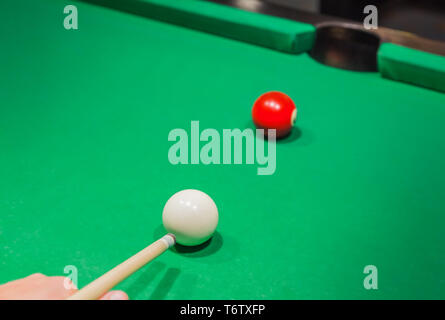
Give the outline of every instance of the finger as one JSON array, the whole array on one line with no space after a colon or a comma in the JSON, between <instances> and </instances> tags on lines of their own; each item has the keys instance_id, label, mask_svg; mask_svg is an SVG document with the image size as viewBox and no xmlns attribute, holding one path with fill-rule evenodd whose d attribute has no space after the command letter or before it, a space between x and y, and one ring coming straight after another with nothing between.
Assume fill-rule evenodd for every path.
<instances>
[{"instance_id":1,"label":"finger","mask_svg":"<svg viewBox=\"0 0 445 320\"><path fill-rule=\"evenodd\" d=\"M35 273L30 275L24 278L29 280L33 279L43 279L47 277L44 274L40 273Z\"/></svg>"},{"instance_id":2,"label":"finger","mask_svg":"<svg viewBox=\"0 0 445 320\"><path fill-rule=\"evenodd\" d=\"M61 276L56 276L52 277L49 277L49 280L48 289L51 288L50 293L51 297L49 298L60 299L65 299L74 294L77 290L74 285L69 278L68 278Z\"/></svg>"},{"instance_id":3,"label":"finger","mask_svg":"<svg viewBox=\"0 0 445 320\"><path fill-rule=\"evenodd\" d=\"M100 300L129 300L129 298L127 294L124 291L118 290L114 291L111 291L107 293L100 298Z\"/></svg>"}]
</instances>

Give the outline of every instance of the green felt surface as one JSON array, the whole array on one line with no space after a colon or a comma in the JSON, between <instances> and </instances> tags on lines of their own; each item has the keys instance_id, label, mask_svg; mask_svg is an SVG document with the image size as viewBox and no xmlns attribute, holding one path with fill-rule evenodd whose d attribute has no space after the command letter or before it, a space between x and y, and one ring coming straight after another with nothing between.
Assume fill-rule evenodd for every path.
<instances>
[{"instance_id":1,"label":"green felt surface","mask_svg":"<svg viewBox=\"0 0 445 320\"><path fill-rule=\"evenodd\" d=\"M85 0L88 2L102 5L140 15L150 18L211 33L230 38L290 53L299 53L308 51L312 47L315 37L315 27L309 24L254 13L234 8L200 0L100 0Z\"/></svg>"},{"instance_id":2,"label":"green felt surface","mask_svg":"<svg viewBox=\"0 0 445 320\"><path fill-rule=\"evenodd\" d=\"M76 265L81 287L162 235L161 214L165 202L174 192L186 188L198 188L212 196L221 211L218 232L206 247L195 251L171 250L117 286L135 299L336 299L445 298L444 280L445 174L443 167L445 152L445 94L382 78L378 73L358 73L327 67L312 60L307 54L292 55L79 2L79 30L69 32L63 28L63 3L55 0L35 1L0 1L0 31L3 49L0 55L0 283L36 272L62 276L65 265ZM175 128L190 130L190 121L199 119L201 128L251 128L250 106L261 93L276 89L290 94L299 109L299 120L291 136L277 143L277 170L273 176L257 176L257 165L171 165L168 160L168 133ZM379 272L379 290L368 291L363 288L364 266L377 265Z\"/></svg>"},{"instance_id":3,"label":"green felt surface","mask_svg":"<svg viewBox=\"0 0 445 320\"><path fill-rule=\"evenodd\" d=\"M385 43L379 48L378 55L378 64L380 73L385 77L398 81L402 81L416 85L440 91L445 92L445 57L428 53L397 45L390 43Z\"/></svg>"}]
</instances>

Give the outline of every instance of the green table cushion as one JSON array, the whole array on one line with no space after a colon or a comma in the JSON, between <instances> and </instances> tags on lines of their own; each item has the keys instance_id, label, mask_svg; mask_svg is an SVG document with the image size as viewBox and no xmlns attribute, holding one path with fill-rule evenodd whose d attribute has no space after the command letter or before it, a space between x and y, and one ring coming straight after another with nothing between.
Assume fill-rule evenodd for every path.
<instances>
[{"instance_id":1,"label":"green table cushion","mask_svg":"<svg viewBox=\"0 0 445 320\"><path fill-rule=\"evenodd\" d=\"M315 38L315 27L311 25L237 9L223 5L197 0L115 0L111 1L101 0L84 0L88 2L122 10L154 19L222 36L289 53L300 53L310 50Z\"/></svg>"},{"instance_id":2,"label":"green table cushion","mask_svg":"<svg viewBox=\"0 0 445 320\"><path fill-rule=\"evenodd\" d=\"M378 52L378 64L379 70L383 77L389 78L394 80L406 82L432 89L445 92L445 57L389 43L382 44Z\"/></svg>"}]
</instances>

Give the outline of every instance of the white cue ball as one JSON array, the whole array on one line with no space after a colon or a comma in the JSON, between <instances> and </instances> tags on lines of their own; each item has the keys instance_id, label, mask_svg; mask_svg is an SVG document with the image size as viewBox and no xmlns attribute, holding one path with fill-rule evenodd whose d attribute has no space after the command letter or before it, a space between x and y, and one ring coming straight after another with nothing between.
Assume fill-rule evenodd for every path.
<instances>
[{"instance_id":1,"label":"white cue ball","mask_svg":"<svg viewBox=\"0 0 445 320\"><path fill-rule=\"evenodd\" d=\"M201 244L208 240L213 234L218 223L218 212L215 202L206 194L198 190L188 189L175 193L166 203L163 210L163 225L168 232L174 234L177 243L187 246L192 246Z\"/></svg>"}]
</instances>

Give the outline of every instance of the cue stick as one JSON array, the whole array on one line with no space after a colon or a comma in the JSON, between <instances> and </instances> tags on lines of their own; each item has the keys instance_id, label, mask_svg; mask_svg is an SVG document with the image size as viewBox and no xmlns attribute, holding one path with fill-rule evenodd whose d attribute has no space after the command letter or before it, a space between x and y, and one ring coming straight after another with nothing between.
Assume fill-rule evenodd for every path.
<instances>
[{"instance_id":1,"label":"cue stick","mask_svg":"<svg viewBox=\"0 0 445 320\"><path fill-rule=\"evenodd\" d=\"M115 286L140 268L160 255L175 244L176 240L173 234L168 234L161 238L115 267L87 285L73 295L67 298L67 300L94 300L99 298Z\"/></svg>"}]
</instances>

